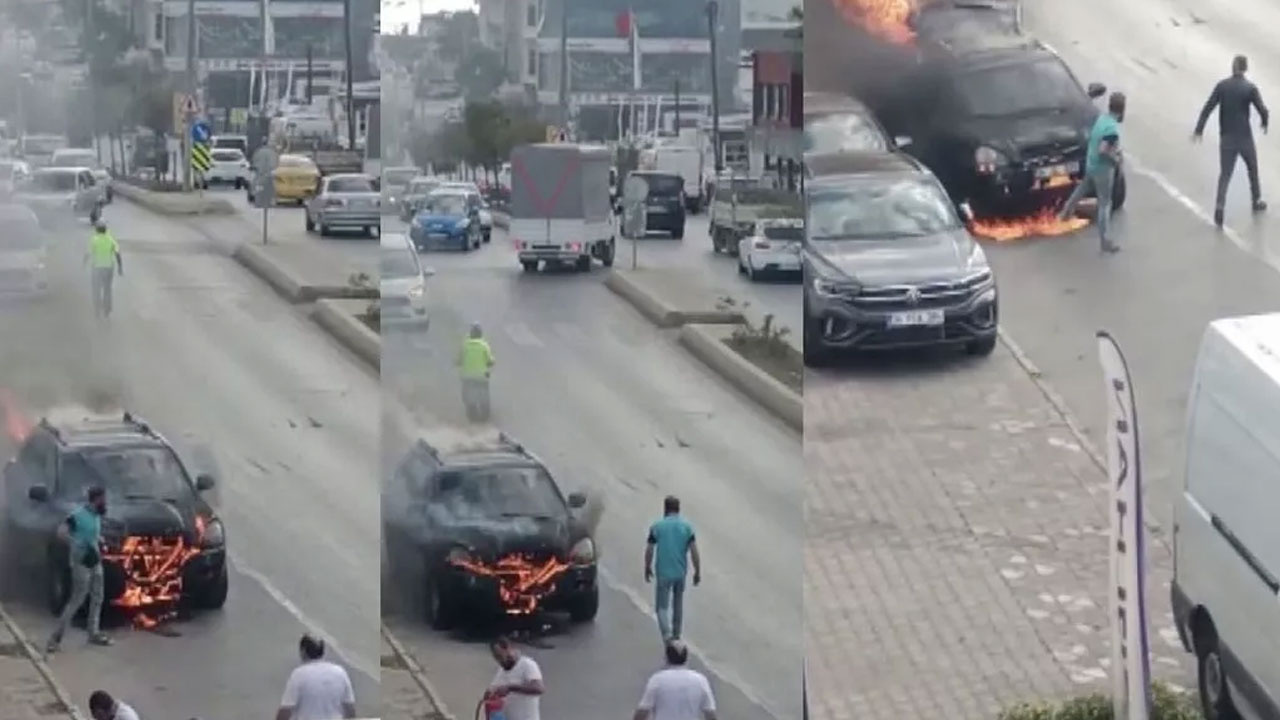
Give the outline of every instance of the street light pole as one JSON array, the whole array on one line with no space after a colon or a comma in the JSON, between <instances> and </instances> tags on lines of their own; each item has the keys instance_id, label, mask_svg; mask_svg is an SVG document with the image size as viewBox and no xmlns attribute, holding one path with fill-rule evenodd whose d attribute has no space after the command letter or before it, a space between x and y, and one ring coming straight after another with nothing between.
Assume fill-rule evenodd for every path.
<instances>
[{"instance_id":1,"label":"street light pole","mask_svg":"<svg viewBox=\"0 0 1280 720\"><path fill-rule=\"evenodd\" d=\"M559 75L559 119L562 130L567 126L569 118L569 62L568 51L569 5L571 0L561 0L560 36Z\"/></svg>"},{"instance_id":2,"label":"street light pole","mask_svg":"<svg viewBox=\"0 0 1280 720\"><path fill-rule=\"evenodd\" d=\"M85 11L86 15L84 32L86 46L85 50L87 57L89 70L88 74L90 105L90 126L93 142L99 164L101 164L102 156L98 135L98 107L97 86L93 74L95 51L98 45L98 34L96 28L96 21L94 4L95 0L85 0Z\"/></svg>"},{"instance_id":3,"label":"street light pole","mask_svg":"<svg viewBox=\"0 0 1280 720\"><path fill-rule=\"evenodd\" d=\"M356 150L356 124L354 112L353 81L352 19L351 14L352 0L344 0L344 35L346 79L346 107L348 138L348 149L352 151Z\"/></svg>"},{"instance_id":4,"label":"street light pole","mask_svg":"<svg viewBox=\"0 0 1280 720\"><path fill-rule=\"evenodd\" d=\"M720 134L720 106L718 72L717 35L718 13L719 9L718 0L709 0L706 7L710 48L711 62L712 123L712 134L715 164L717 178L723 170L723 158Z\"/></svg>"},{"instance_id":5,"label":"street light pole","mask_svg":"<svg viewBox=\"0 0 1280 720\"><path fill-rule=\"evenodd\" d=\"M197 92L196 51L197 34L196 29L196 5L195 0L188 0L187 5L186 87L188 97L194 104ZM193 190L194 184L194 175L191 160L191 133L195 118L194 113L185 113L184 107L185 121L181 130L182 163L184 171L184 189L189 192Z\"/></svg>"}]
</instances>

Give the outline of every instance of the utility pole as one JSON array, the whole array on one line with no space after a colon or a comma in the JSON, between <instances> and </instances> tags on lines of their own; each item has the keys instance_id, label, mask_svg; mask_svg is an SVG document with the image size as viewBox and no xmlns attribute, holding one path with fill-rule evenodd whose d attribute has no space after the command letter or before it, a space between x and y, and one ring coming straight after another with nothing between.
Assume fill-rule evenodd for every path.
<instances>
[{"instance_id":1,"label":"utility pole","mask_svg":"<svg viewBox=\"0 0 1280 720\"><path fill-rule=\"evenodd\" d=\"M98 134L98 98L97 83L93 75L94 62L99 40L96 25L95 0L85 0L85 23L84 27L85 45L85 51L88 62L88 78L90 101L90 124L93 143L99 164L103 161Z\"/></svg>"},{"instance_id":2,"label":"utility pole","mask_svg":"<svg viewBox=\"0 0 1280 720\"><path fill-rule=\"evenodd\" d=\"M346 81L346 107L348 138L349 143L348 148L351 152L356 150L356 121L354 113L353 80L352 16L351 12L352 0L344 0L344 34Z\"/></svg>"},{"instance_id":3,"label":"utility pole","mask_svg":"<svg viewBox=\"0 0 1280 720\"><path fill-rule=\"evenodd\" d=\"M186 87L188 96L194 103L197 91L196 50L197 35L196 30L196 5L195 0L188 0L187 5ZM184 189L188 192L193 191L194 181L194 175L191 160L191 133L195 118L194 114L183 113L185 121L181 130L182 166L184 170Z\"/></svg>"},{"instance_id":4,"label":"utility pole","mask_svg":"<svg viewBox=\"0 0 1280 720\"><path fill-rule=\"evenodd\" d=\"M681 127L681 90L678 76L674 81L674 127L675 135L679 138Z\"/></svg>"},{"instance_id":5,"label":"utility pole","mask_svg":"<svg viewBox=\"0 0 1280 720\"><path fill-rule=\"evenodd\" d=\"M569 8L570 0L561 0L559 72L559 122L562 129L567 126L569 119L569 63L568 48Z\"/></svg>"},{"instance_id":6,"label":"utility pole","mask_svg":"<svg viewBox=\"0 0 1280 720\"><path fill-rule=\"evenodd\" d=\"M712 122L712 138L715 162L715 171L717 178L723 170L723 158L720 134L720 107L718 73L717 35L718 13L719 9L718 0L708 0L706 8L708 23L711 63Z\"/></svg>"},{"instance_id":7,"label":"utility pole","mask_svg":"<svg viewBox=\"0 0 1280 720\"><path fill-rule=\"evenodd\" d=\"M313 46L309 42L306 47L306 97L308 106L312 105L313 99Z\"/></svg>"}]
</instances>

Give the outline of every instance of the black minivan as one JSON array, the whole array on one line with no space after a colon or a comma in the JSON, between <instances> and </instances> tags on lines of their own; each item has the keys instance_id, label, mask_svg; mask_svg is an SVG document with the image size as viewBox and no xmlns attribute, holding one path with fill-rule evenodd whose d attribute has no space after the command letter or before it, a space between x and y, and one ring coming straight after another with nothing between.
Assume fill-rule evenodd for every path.
<instances>
[{"instance_id":1,"label":"black minivan","mask_svg":"<svg viewBox=\"0 0 1280 720\"><path fill-rule=\"evenodd\" d=\"M686 221L686 210L684 181L681 176L673 174L644 171L630 173L645 180L648 185L648 194L646 204L646 232L667 232L675 239L683 239Z\"/></svg>"}]
</instances>

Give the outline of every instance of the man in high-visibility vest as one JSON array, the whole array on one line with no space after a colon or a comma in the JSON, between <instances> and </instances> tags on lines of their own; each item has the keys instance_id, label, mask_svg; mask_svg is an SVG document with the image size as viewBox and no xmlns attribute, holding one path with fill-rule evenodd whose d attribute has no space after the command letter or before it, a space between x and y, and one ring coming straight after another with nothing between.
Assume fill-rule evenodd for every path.
<instances>
[{"instance_id":1,"label":"man in high-visibility vest","mask_svg":"<svg viewBox=\"0 0 1280 720\"><path fill-rule=\"evenodd\" d=\"M113 306L112 299L113 281L116 274L123 275L123 264L119 246L114 237L109 233L105 222L99 220L90 239L86 260L91 263L91 289L96 316L105 318L110 316Z\"/></svg>"},{"instance_id":2,"label":"man in high-visibility vest","mask_svg":"<svg viewBox=\"0 0 1280 720\"><path fill-rule=\"evenodd\" d=\"M463 342L458 361L461 373L463 402L470 422L484 422L490 417L490 399L489 386L491 370L495 363L494 356L488 342L484 339L482 327L477 322L471 326L468 338Z\"/></svg>"}]
</instances>

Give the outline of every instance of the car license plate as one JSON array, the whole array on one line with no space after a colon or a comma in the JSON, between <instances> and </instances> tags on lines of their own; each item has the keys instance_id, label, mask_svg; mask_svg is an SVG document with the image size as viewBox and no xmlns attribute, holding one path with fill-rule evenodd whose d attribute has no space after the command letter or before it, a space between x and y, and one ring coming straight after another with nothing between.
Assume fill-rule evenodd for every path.
<instances>
[{"instance_id":1,"label":"car license plate","mask_svg":"<svg viewBox=\"0 0 1280 720\"><path fill-rule=\"evenodd\" d=\"M1037 168L1035 172L1037 179L1044 180L1050 180L1065 176L1068 177L1078 171L1078 163L1072 162Z\"/></svg>"},{"instance_id":2,"label":"car license plate","mask_svg":"<svg viewBox=\"0 0 1280 720\"><path fill-rule=\"evenodd\" d=\"M943 325L945 318L944 310L921 310L919 311L912 311L893 313L888 317L888 327L934 326Z\"/></svg>"},{"instance_id":3,"label":"car license plate","mask_svg":"<svg viewBox=\"0 0 1280 720\"><path fill-rule=\"evenodd\" d=\"M662 212L666 209L662 204L651 204L647 206L647 210L651 212Z\"/></svg>"},{"instance_id":4,"label":"car license plate","mask_svg":"<svg viewBox=\"0 0 1280 720\"><path fill-rule=\"evenodd\" d=\"M442 232L431 232L426 236L430 239L443 239L447 237L447 234Z\"/></svg>"}]
</instances>

